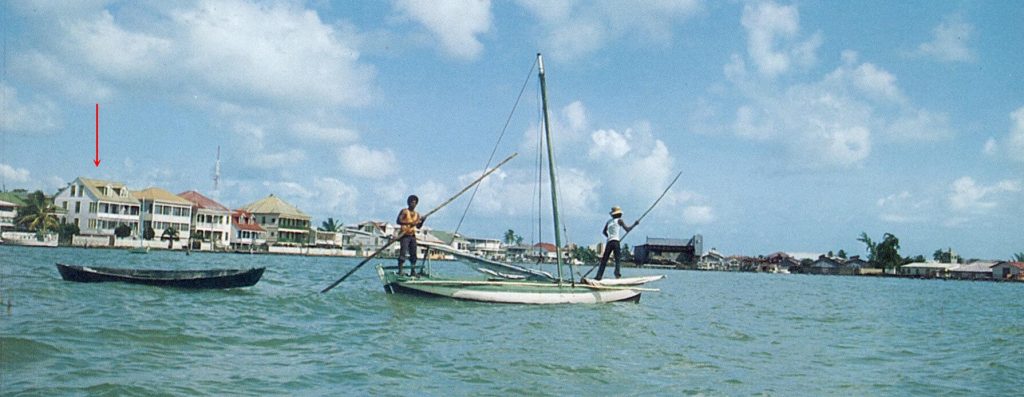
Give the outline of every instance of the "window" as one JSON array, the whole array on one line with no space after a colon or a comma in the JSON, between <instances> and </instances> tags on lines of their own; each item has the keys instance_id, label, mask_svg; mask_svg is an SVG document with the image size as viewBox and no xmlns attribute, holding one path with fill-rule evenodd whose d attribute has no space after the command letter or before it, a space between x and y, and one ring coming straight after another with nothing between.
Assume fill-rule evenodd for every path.
<instances>
[{"instance_id":1,"label":"window","mask_svg":"<svg viewBox=\"0 0 1024 397\"><path fill-rule=\"evenodd\" d=\"M71 185L70 190L70 196L73 197L76 195L76 185Z\"/></svg>"},{"instance_id":2,"label":"window","mask_svg":"<svg viewBox=\"0 0 1024 397\"><path fill-rule=\"evenodd\" d=\"M90 202L89 205L89 213L96 213L97 211L97 203L94 202Z\"/></svg>"},{"instance_id":3,"label":"window","mask_svg":"<svg viewBox=\"0 0 1024 397\"><path fill-rule=\"evenodd\" d=\"M75 205L75 213L79 213L80 212L81 202L77 202L76 200Z\"/></svg>"}]
</instances>

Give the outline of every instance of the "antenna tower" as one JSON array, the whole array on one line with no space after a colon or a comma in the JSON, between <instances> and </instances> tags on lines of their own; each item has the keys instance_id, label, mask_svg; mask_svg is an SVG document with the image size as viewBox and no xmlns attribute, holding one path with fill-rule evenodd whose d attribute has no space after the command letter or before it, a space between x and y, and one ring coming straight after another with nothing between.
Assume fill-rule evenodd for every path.
<instances>
[{"instance_id":1,"label":"antenna tower","mask_svg":"<svg viewBox=\"0 0 1024 397\"><path fill-rule=\"evenodd\" d=\"M218 187L220 176L220 147L218 144L217 151L217 155L215 165L213 178L214 186L215 191L219 190L219 185Z\"/></svg>"}]
</instances>

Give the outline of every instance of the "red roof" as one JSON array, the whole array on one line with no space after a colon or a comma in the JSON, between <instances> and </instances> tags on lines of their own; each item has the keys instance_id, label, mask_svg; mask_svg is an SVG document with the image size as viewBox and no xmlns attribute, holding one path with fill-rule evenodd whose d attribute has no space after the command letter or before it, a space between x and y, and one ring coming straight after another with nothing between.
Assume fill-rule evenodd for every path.
<instances>
[{"instance_id":1,"label":"red roof","mask_svg":"<svg viewBox=\"0 0 1024 397\"><path fill-rule=\"evenodd\" d=\"M548 243L538 243L533 246L536 247L541 248L549 252L556 252L556 247L554 244Z\"/></svg>"},{"instance_id":2,"label":"red roof","mask_svg":"<svg viewBox=\"0 0 1024 397\"><path fill-rule=\"evenodd\" d=\"M233 211L231 215L231 221L233 226L239 230L243 230L259 232L265 232L266 230L262 228L259 224L254 221L254 216L253 214L242 209L238 209ZM243 217L248 218L253 220L253 222L249 223L241 223L237 220Z\"/></svg>"},{"instance_id":3,"label":"red roof","mask_svg":"<svg viewBox=\"0 0 1024 397\"><path fill-rule=\"evenodd\" d=\"M221 211L229 211L228 208L213 200L193 190L194 191L188 191L178 194L178 196L190 201L199 208Z\"/></svg>"},{"instance_id":4,"label":"red roof","mask_svg":"<svg viewBox=\"0 0 1024 397\"><path fill-rule=\"evenodd\" d=\"M1014 267L1022 271L1024 271L1024 262L1006 262L1007 265L1013 267Z\"/></svg>"}]
</instances>

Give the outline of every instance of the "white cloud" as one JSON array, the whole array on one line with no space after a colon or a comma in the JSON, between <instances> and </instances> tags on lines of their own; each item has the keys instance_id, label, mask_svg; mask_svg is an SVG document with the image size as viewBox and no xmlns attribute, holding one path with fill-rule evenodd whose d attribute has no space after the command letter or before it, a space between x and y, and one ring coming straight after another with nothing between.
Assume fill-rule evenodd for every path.
<instances>
[{"instance_id":1,"label":"white cloud","mask_svg":"<svg viewBox=\"0 0 1024 397\"><path fill-rule=\"evenodd\" d=\"M475 59L483 52L483 45L476 36L489 32L492 23L491 4L489 0L452 0L439 2L422 0L399 0L394 4L401 12L422 25L440 40L442 46L447 53L455 57L463 59Z\"/></svg>"},{"instance_id":2,"label":"white cloud","mask_svg":"<svg viewBox=\"0 0 1024 397\"><path fill-rule=\"evenodd\" d=\"M1010 116L1013 123L1010 130L1006 145L1005 145L1011 159L1018 161L1024 162L1024 107L1020 107L1012 113Z\"/></svg>"},{"instance_id":3,"label":"white cloud","mask_svg":"<svg viewBox=\"0 0 1024 397\"><path fill-rule=\"evenodd\" d=\"M985 143L982 150L983 154L991 156L995 155L999 151L999 147L997 142L995 138L990 137Z\"/></svg>"},{"instance_id":4,"label":"white cloud","mask_svg":"<svg viewBox=\"0 0 1024 397\"><path fill-rule=\"evenodd\" d=\"M895 102L904 102L904 96L896 84L896 77L892 74L870 63L863 63L855 68L850 74L854 86L868 95L873 97Z\"/></svg>"},{"instance_id":5,"label":"white cloud","mask_svg":"<svg viewBox=\"0 0 1024 397\"><path fill-rule=\"evenodd\" d=\"M737 136L780 145L784 151L786 161L798 167L821 168L848 168L860 166L871 154L877 136L896 142L943 140L954 136L947 115L914 106L900 88L894 74L872 63L860 61L858 52L846 50L841 53L841 64L815 82L794 84L787 87L778 87L774 82L765 80L762 76L773 76L794 70L795 58L790 48L776 44L784 39L798 40L799 16L795 6L778 6L771 2L745 6L742 22L749 33L749 55L761 74L748 73L746 63L741 56L733 55L723 69L725 75L746 102L737 105L730 128ZM804 48L812 48L818 41L812 37Z\"/></svg>"},{"instance_id":6,"label":"white cloud","mask_svg":"<svg viewBox=\"0 0 1024 397\"><path fill-rule=\"evenodd\" d=\"M291 127L292 132L297 136L303 138L310 138L318 141L322 141L330 143L347 143L355 141L358 137L358 133L350 129L339 127L325 127L309 121L303 121L293 124Z\"/></svg>"},{"instance_id":7,"label":"white cloud","mask_svg":"<svg viewBox=\"0 0 1024 397\"><path fill-rule=\"evenodd\" d=\"M978 185L972 177L964 176L953 182L951 186L951 192L948 199L950 208L957 212L965 214L980 215L986 214L999 205L999 195L1005 193L1021 192L1021 180L1004 180L990 186Z\"/></svg>"},{"instance_id":8,"label":"white cloud","mask_svg":"<svg viewBox=\"0 0 1024 397\"><path fill-rule=\"evenodd\" d=\"M629 37L647 46L664 46L673 40L673 25L690 18L701 10L701 4L698 0L668 1L621 2L584 2L529 0L519 0L518 4L524 8L538 19L546 37L542 41L549 44L552 49L550 56L561 59L574 59L588 55L606 46L611 41Z\"/></svg>"},{"instance_id":9,"label":"white cloud","mask_svg":"<svg viewBox=\"0 0 1024 397\"><path fill-rule=\"evenodd\" d=\"M39 87L41 92L56 92L73 100L88 103L103 103L112 97L116 91L111 86L101 81L93 74L80 72L77 66L64 63L53 55L48 55L36 50L31 50L10 58L12 72L35 84Z\"/></svg>"},{"instance_id":10,"label":"white cloud","mask_svg":"<svg viewBox=\"0 0 1024 397\"><path fill-rule=\"evenodd\" d=\"M368 148L362 145L352 145L339 150L339 160L344 170L348 173L355 176L374 179L380 179L391 175L397 172L397 159L393 152L389 149L381 150L376 150Z\"/></svg>"},{"instance_id":11,"label":"white cloud","mask_svg":"<svg viewBox=\"0 0 1024 397\"><path fill-rule=\"evenodd\" d=\"M715 219L714 210L708 206L687 206L683 211L683 221L688 224L693 225L701 225L713 223Z\"/></svg>"},{"instance_id":12,"label":"white cloud","mask_svg":"<svg viewBox=\"0 0 1024 397\"><path fill-rule=\"evenodd\" d=\"M772 2L765 2L754 6L748 5L744 7L741 23L748 33L748 53L762 75L772 77L788 72L794 64L801 66L811 66L816 60L815 52L823 40L818 33L806 40L798 41L799 25L799 12L795 6L780 6ZM791 44L790 48L785 48L787 44Z\"/></svg>"},{"instance_id":13,"label":"white cloud","mask_svg":"<svg viewBox=\"0 0 1024 397\"><path fill-rule=\"evenodd\" d=\"M56 105L49 101L41 99L26 103L19 99L17 90L4 82L0 82L0 111L2 115L0 119L0 132L42 132L51 131L59 127L60 123L55 117L59 113Z\"/></svg>"},{"instance_id":14,"label":"white cloud","mask_svg":"<svg viewBox=\"0 0 1024 397\"><path fill-rule=\"evenodd\" d=\"M945 18L938 26L933 29L933 37L931 41L920 44L917 50L919 54L932 57L945 62L965 62L974 60L973 51L967 46L973 33L973 26L963 20L962 15L955 14Z\"/></svg>"},{"instance_id":15,"label":"white cloud","mask_svg":"<svg viewBox=\"0 0 1024 397\"><path fill-rule=\"evenodd\" d=\"M351 218L360 215L356 204L360 202L360 197L358 189L337 179L329 177L318 177L313 180L314 189L318 192L313 202L309 203L311 207L327 213L347 218Z\"/></svg>"},{"instance_id":16,"label":"white cloud","mask_svg":"<svg viewBox=\"0 0 1024 397\"><path fill-rule=\"evenodd\" d=\"M371 82L375 74L374 69L359 62L359 53L353 44L359 40L344 36L346 32L324 23L315 12L288 5L261 5L235 0L201 1L197 8L177 11L171 15L176 30L184 31L174 52L181 55L181 66L204 85L229 100L247 102L252 98L280 105L312 104L319 106L345 105L356 106L366 103L371 95Z\"/></svg>"},{"instance_id":17,"label":"white cloud","mask_svg":"<svg viewBox=\"0 0 1024 397\"><path fill-rule=\"evenodd\" d=\"M113 79L134 80L159 74L175 50L171 40L144 33L125 30L114 21L114 17L106 10L102 10L96 17L68 21L66 51L74 53L95 71Z\"/></svg>"},{"instance_id":18,"label":"white cloud","mask_svg":"<svg viewBox=\"0 0 1024 397\"><path fill-rule=\"evenodd\" d=\"M597 130L591 134L591 138L592 144L588 152L589 157L594 160L613 161L625 156L630 150L628 141L629 137L612 130Z\"/></svg>"},{"instance_id":19,"label":"white cloud","mask_svg":"<svg viewBox=\"0 0 1024 397\"><path fill-rule=\"evenodd\" d=\"M16 168L11 166L7 164L0 164L0 174L6 181L11 182L24 183L30 181L30 173L27 169L21 168Z\"/></svg>"},{"instance_id":20,"label":"white cloud","mask_svg":"<svg viewBox=\"0 0 1024 397\"><path fill-rule=\"evenodd\" d=\"M929 220L933 214L931 209L932 205L931 201L927 199L920 199L916 197L908 191L905 190L897 194L893 194L877 200L876 205L880 211L879 216L881 220L893 223L915 223Z\"/></svg>"},{"instance_id":21,"label":"white cloud","mask_svg":"<svg viewBox=\"0 0 1024 397\"><path fill-rule=\"evenodd\" d=\"M951 138L953 134L946 115L941 113L935 113L922 109L907 109L905 113L891 123L886 130L888 136L896 140L907 141L933 141Z\"/></svg>"}]
</instances>

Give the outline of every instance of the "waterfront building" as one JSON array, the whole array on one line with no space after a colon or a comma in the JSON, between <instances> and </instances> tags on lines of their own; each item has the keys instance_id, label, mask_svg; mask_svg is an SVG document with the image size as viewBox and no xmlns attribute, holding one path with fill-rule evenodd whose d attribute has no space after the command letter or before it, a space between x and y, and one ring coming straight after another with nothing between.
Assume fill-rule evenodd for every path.
<instances>
[{"instance_id":1,"label":"waterfront building","mask_svg":"<svg viewBox=\"0 0 1024 397\"><path fill-rule=\"evenodd\" d=\"M954 264L934 262L917 262L903 265L897 269L897 274L901 276L931 278L936 278L945 277L950 268L954 266Z\"/></svg>"},{"instance_id":2,"label":"waterfront building","mask_svg":"<svg viewBox=\"0 0 1024 397\"><path fill-rule=\"evenodd\" d=\"M0 232L4 231L13 230L15 227L15 222L18 215L18 209L26 204L24 200L12 193L6 192L2 192L0 195Z\"/></svg>"},{"instance_id":3,"label":"waterfront building","mask_svg":"<svg viewBox=\"0 0 1024 397\"><path fill-rule=\"evenodd\" d=\"M500 240L494 239L476 238L468 237L464 240L468 242L469 250L472 254L492 260L503 261L506 256Z\"/></svg>"},{"instance_id":4,"label":"waterfront building","mask_svg":"<svg viewBox=\"0 0 1024 397\"><path fill-rule=\"evenodd\" d=\"M242 207L242 209L252 214L260 226L267 231L266 242L271 245L305 246L310 244L311 218L296 207L271 194L267 197Z\"/></svg>"},{"instance_id":5,"label":"waterfront building","mask_svg":"<svg viewBox=\"0 0 1024 397\"><path fill-rule=\"evenodd\" d=\"M266 238L267 232L257 223L254 215L244 210L239 209L231 212L231 221L229 237L229 244L232 249L239 250L247 250L251 251L262 245L266 244Z\"/></svg>"},{"instance_id":6,"label":"waterfront building","mask_svg":"<svg viewBox=\"0 0 1024 397\"><path fill-rule=\"evenodd\" d=\"M725 262L725 257L712 248L707 254L702 255L697 264L697 270L725 270L726 265Z\"/></svg>"},{"instance_id":7,"label":"waterfront building","mask_svg":"<svg viewBox=\"0 0 1024 397\"><path fill-rule=\"evenodd\" d=\"M955 264L949 270L949 278L971 280L991 280L993 277L993 272L992 268L1000 262L995 261L975 261L965 264Z\"/></svg>"},{"instance_id":8,"label":"waterfront building","mask_svg":"<svg viewBox=\"0 0 1024 397\"><path fill-rule=\"evenodd\" d=\"M702 245L703 241L702 236L698 234L687 240L667 238L655 238L647 237L645 243L634 247L634 260L639 266L646 263L663 264L670 264L678 266L685 265L693 266L698 262L702 254Z\"/></svg>"},{"instance_id":9,"label":"waterfront building","mask_svg":"<svg viewBox=\"0 0 1024 397\"><path fill-rule=\"evenodd\" d=\"M155 239L160 239L168 229L175 229L179 241L188 241L190 236L190 226L192 222L192 202L161 188L151 187L140 191L132 192L133 196L141 203L142 213L143 230L153 229Z\"/></svg>"},{"instance_id":10,"label":"waterfront building","mask_svg":"<svg viewBox=\"0 0 1024 397\"><path fill-rule=\"evenodd\" d=\"M533 245L534 251L534 259L540 258L542 262L556 262L557 256L556 246L551 243L540 242Z\"/></svg>"},{"instance_id":11,"label":"waterfront building","mask_svg":"<svg viewBox=\"0 0 1024 397\"><path fill-rule=\"evenodd\" d=\"M57 192L54 198L54 203L57 208L65 212L60 218L61 223L70 223L79 227L80 234L84 236L111 236L111 241L114 234L114 229L123 224L131 227L133 235L138 232L140 217L140 203L124 184L120 182L79 177Z\"/></svg>"},{"instance_id":12,"label":"waterfront building","mask_svg":"<svg viewBox=\"0 0 1024 397\"><path fill-rule=\"evenodd\" d=\"M993 278L997 280L1011 280L1024 281L1024 262L1000 262L992 267L993 274Z\"/></svg>"},{"instance_id":13,"label":"waterfront building","mask_svg":"<svg viewBox=\"0 0 1024 397\"><path fill-rule=\"evenodd\" d=\"M192 238L200 244L199 249L208 250L226 249L230 244L230 237L232 233L231 212L228 208L214 200L207 197L193 190L180 193L178 196L187 200L192 203L192 213L191 228L193 232Z\"/></svg>"},{"instance_id":14,"label":"waterfront building","mask_svg":"<svg viewBox=\"0 0 1024 397\"><path fill-rule=\"evenodd\" d=\"M843 267L842 261L837 258L828 257L823 255L806 267L802 269L804 273L814 274L829 275L841 274L840 272Z\"/></svg>"}]
</instances>

